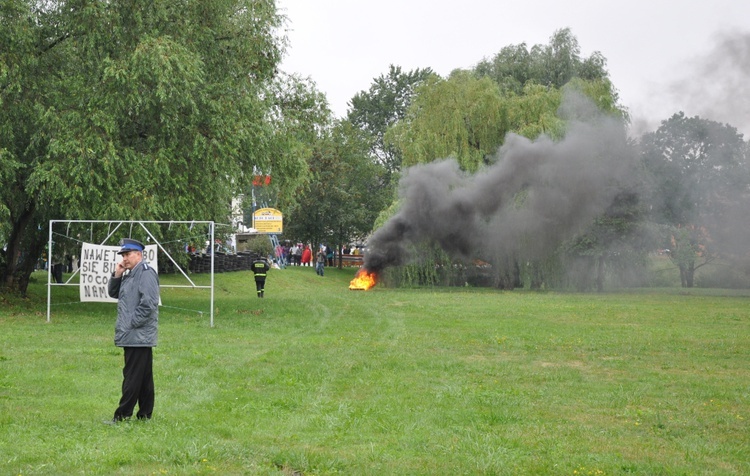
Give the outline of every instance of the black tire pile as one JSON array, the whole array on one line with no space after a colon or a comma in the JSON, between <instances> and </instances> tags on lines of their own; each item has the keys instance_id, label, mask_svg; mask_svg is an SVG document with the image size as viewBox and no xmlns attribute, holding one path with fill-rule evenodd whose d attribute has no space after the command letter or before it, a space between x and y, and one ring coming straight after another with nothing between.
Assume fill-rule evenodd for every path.
<instances>
[{"instance_id":1,"label":"black tire pile","mask_svg":"<svg viewBox=\"0 0 750 476\"><path fill-rule=\"evenodd\" d=\"M234 254L226 254L217 252L214 258L214 273L220 273L238 271L250 270L253 262L259 255L249 251L245 251ZM200 273L210 273L211 269L211 255L200 255L192 257L188 268L191 272Z\"/></svg>"},{"instance_id":2,"label":"black tire pile","mask_svg":"<svg viewBox=\"0 0 750 476\"><path fill-rule=\"evenodd\" d=\"M252 263L260 254L250 251L242 251L235 254L228 254L217 252L214 258L214 272L219 273L251 270ZM191 254L188 269L191 273L211 273L211 256L207 254ZM176 272L174 264L170 260L160 261L159 266L159 274L170 274Z\"/></svg>"}]
</instances>

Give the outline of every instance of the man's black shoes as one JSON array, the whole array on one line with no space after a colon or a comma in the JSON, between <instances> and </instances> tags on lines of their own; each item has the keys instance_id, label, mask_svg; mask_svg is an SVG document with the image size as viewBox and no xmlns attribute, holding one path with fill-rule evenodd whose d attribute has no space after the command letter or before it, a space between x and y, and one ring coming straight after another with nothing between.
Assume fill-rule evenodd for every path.
<instances>
[{"instance_id":1,"label":"man's black shoes","mask_svg":"<svg viewBox=\"0 0 750 476\"><path fill-rule=\"evenodd\" d=\"M115 417L108 420L103 420L102 423L106 425L116 425L122 422L130 422L130 417ZM150 415L146 416L138 416L135 418L139 421L149 421L151 417Z\"/></svg>"},{"instance_id":2,"label":"man's black shoes","mask_svg":"<svg viewBox=\"0 0 750 476\"><path fill-rule=\"evenodd\" d=\"M127 421L129 419L123 418L119 418L115 417L115 418L107 420L103 420L103 422L102 423L106 425L115 425L123 421Z\"/></svg>"}]
</instances>

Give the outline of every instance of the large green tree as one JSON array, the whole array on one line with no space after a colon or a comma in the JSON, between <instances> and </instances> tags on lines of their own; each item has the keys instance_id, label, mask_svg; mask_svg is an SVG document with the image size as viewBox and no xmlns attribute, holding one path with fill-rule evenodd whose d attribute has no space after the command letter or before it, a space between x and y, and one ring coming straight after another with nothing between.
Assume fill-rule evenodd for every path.
<instances>
[{"instance_id":1,"label":"large green tree","mask_svg":"<svg viewBox=\"0 0 750 476\"><path fill-rule=\"evenodd\" d=\"M733 248L734 238L727 230L737 230L738 212L750 208L748 197L750 178L750 164L748 160L747 145L734 127L698 117L689 117L680 112L665 120L655 132L645 134L641 140L643 166L649 180L647 199L652 220L665 230L664 243L671 251L670 256L680 271L682 286L693 287L695 270L723 255L738 251Z\"/></svg>"},{"instance_id":2,"label":"large green tree","mask_svg":"<svg viewBox=\"0 0 750 476\"><path fill-rule=\"evenodd\" d=\"M448 157L454 157L465 171L477 171L502 144L506 134L511 131L533 139L543 134L558 140L565 135L565 122L571 119L589 119L569 116L559 108L563 105L563 90L569 89L589 98L597 107L592 116L601 112L627 120L627 114L618 102L618 94L610 80L606 67L606 59L597 51L587 58L581 58L579 42L568 28L555 31L547 45L536 45L529 49L523 44L506 46L491 60L484 60L471 70L454 70L446 80L433 75L421 83L405 117L390 128L385 137L386 144L393 144L403 156L403 164L408 166Z\"/></svg>"},{"instance_id":3,"label":"large green tree","mask_svg":"<svg viewBox=\"0 0 750 476\"><path fill-rule=\"evenodd\" d=\"M0 265L1 287L25 290L35 259L44 248L48 219L176 219L227 220L230 199L252 179L254 166L263 170L283 169L276 184L288 192L296 188L306 169L304 156L275 153L278 136L270 120L274 105L270 90L284 46L276 32L282 21L273 0L220 0L188 1L114 0L109 2L2 0L0 4L0 179L0 214L3 218L0 231L7 250Z\"/></svg>"},{"instance_id":4,"label":"large green tree","mask_svg":"<svg viewBox=\"0 0 750 476\"><path fill-rule=\"evenodd\" d=\"M407 116L392 127L386 135L386 140L396 146L402 153L404 167L448 157L454 157L464 170L475 171L496 150L509 130L509 104L495 83L487 78L478 79L468 71L457 70L447 79L432 76L420 87Z\"/></svg>"},{"instance_id":5,"label":"large green tree","mask_svg":"<svg viewBox=\"0 0 750 476\"><path fill-rule=\"evenodd\" d=\"M368 139L363 132L344 120L339 122L315 143L314 151L310 160L311 182L298 191L298 200L285 219L285 235L295 240L317 244L323 243L339 249L343 245L361 239L372 229L375 219L391 197L390 191L381 186L387 172L383 165L373 162L368 152Z\"/></svg>"},{"instance_id":6,"label":"large green tree","mask_svg":"<svg viewBox=\"0 0 750 476\"><path fill-rule=\"evenodd\" d=\"M563 261L566 269L565 276L569 286L584 292L594 287L598 292L604 291L607 277L617 278L619 284L630 285L643 283L638 278L645 268L648 252L654 249L645 231L644 208L636 187L632 187L617 194L610 205L601 216L597 217L588 229L567 242L561 248Z\"/></svg>"},{"instance_id":7,"label":"large green tree","mask_svg":"<svg viewBox=\"0 0 750 476\"><path fill-rule=\"evenodd\" d=\"M608 80L608 73L606 69L606 60L600 52L594 52L587 58L581 58L581 49L577 39L568 27L556 31L550 38L549 43L545 45L538 44L528 48L525 43L503 47L492 59L485 59L478 63L472 71L480 77L489 77L501 86L503 91L522 95L525 86L530 82L545 86L559 89L574 78L592 81Z\"/></svg>"},{"instance_id":8,"label":"large green tree","mask_svg":"<svg viewBox=\"0 0 750 476\"><path fill-rule=\"evenodd\" d=\"M287 176L300 177L299 172L295 169L298 165L297 157L308 159L312 156L314 144L331 127L332 115L325 95L318 90L314 82L310 79L284 73L280 73L269 89L273 103L268 119L274 132L273 140L269 142L270 152L276 159L269 169L263 169L259 164L255 169L256 174L269 179L267 184L262 179L245 190L245 197L252 196L256 201L244 199L243 206L246 216L250 217L255 208L270 206L285 211L287 207L293 206L297 200L296 193L290 193ZM294 192L312 179L305 165L305 175L298 180ZM291 166L292 170L287 170L286 166Z\"/></svg>"},{"instance_id":9,"label":"large green tree","mask_svg":"<svg viewBox=\"0 0 750 476\"><path fill-rule=\"evenodd\" d=\"M589 81L576 78L560 89L550 88L530 82L525 86L521 95L504 93L498 84L487 77L479 77L466 70L456 70L446 79L432 77L420 87L408 115L389 130L385 138L402 152L404 167L450 157L455 158L463 169L472 172L489 163L491 157L503 143L507 133L512 132L534 139L543 134L557 140L564 136L567 121L571 119L587 120L591 117L580 117L580 110L573 113L561 109L564 90L589 98L596 107L589 113L593 117L602 112L615 117L625 117L612 94L610 84L604 81Z\"/></svg>"},{"instance_id":10,"label":"large green tree","mask_svg":"<svg viewBox=\"0 0 750 476\"><path fill-rule=\"evenodd\" d=\"M374 79L373 83L367 91L360 91L350 100L347 118L355 127L360 129L370 137L370 152L374 160L384 166L389 173L387 177L391 177L400 170L402 159L400 150L385 141L384 137L388 129L405 117L417 87L434 74L430 68L418 69L403 73L401 67L390 65L389 72Z\"/></svg>"}]
</instances>

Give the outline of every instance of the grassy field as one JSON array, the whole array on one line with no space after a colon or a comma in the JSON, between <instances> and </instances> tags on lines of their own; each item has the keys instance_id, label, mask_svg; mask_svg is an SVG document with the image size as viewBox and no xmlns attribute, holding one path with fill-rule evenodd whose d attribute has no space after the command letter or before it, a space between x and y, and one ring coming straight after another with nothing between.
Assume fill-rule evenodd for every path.
<instances>
[{"instance_id":1,"label":"grassy field","mask_svg":"<svg viewBox=\"0 0 750 476\"><path fill-rule=\"evenodd\" d=\"M380 287L364 292L346 289L354 271L329 269L321 279L310 267L270 271L265 299L256 299L250 273L217 274L215 327L209 327L207 291L164 289L160 321L160 342L155 351L156 405L153 421L103 425L118 403L123 353L112 342L115 308L110 304L77 303L77 288L54 287L51 323L46 322L46 275L38 275L29 299L0 301L0 475L132 474L137 475L229 474L474 475L750 475L750 301L747 293L668 290L595 294L507 292L485 289L391 289Z\"/></svg>"}]
</instances>

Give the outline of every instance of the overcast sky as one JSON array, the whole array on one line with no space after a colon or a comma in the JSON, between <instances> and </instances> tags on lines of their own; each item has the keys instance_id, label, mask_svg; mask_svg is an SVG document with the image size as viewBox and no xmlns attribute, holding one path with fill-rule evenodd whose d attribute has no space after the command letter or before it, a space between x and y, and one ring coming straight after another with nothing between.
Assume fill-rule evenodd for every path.
<instances>
[{"instance_id":1,"label":"overcast sky","mask_svg":"<svg viewBox=\"0 0 750 476\"><path fill-rule=\"evenodd\" d=\"M445 78L455 68L469 69L485 58L491 58L504 46L521 43L546 45L555 30L568 27L578 40L583 58L599 50L608 61L607 68L623 103L631 112L634 133L652 130L663 120L679 111L734 125L750 139L750 0L631 0L614 3L603 0L526 0L522 1L474 0L277 0L281 13L288 17L287 30L290 47L281 67L285 72L310 77L327 97L334 113L340 118L346 114L348 101L358 92L369 89L373 79L387 73L390 63L401 67L404 71L429 67Z\"/></svg>"}]
</instances>

